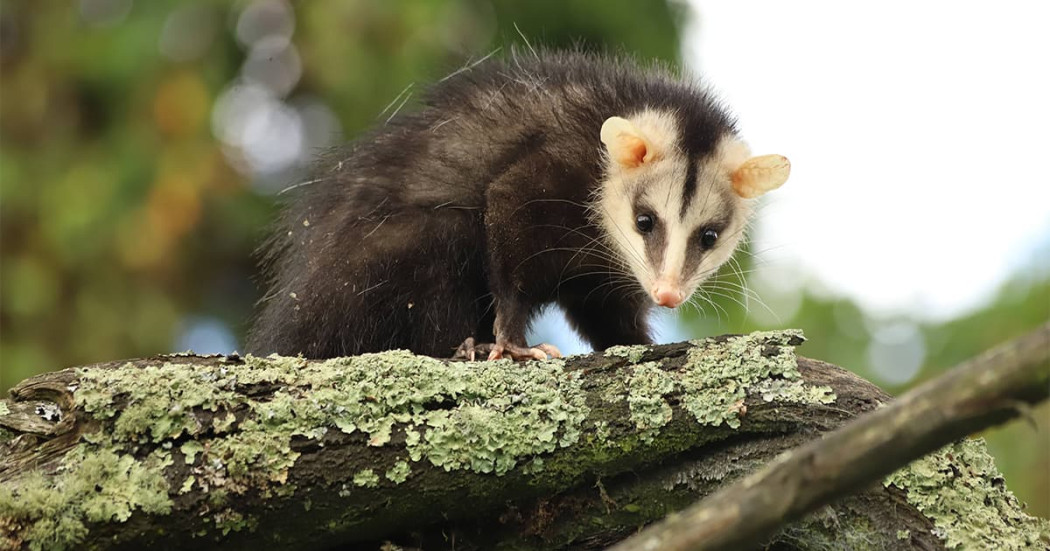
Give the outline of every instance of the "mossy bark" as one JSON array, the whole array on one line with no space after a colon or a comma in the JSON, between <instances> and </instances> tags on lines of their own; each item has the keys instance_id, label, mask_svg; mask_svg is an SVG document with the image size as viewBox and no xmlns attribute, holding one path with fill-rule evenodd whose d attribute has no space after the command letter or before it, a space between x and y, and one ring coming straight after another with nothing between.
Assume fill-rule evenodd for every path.
<instances>
[{"instance_id":1,"label":"mossy bark","mask_svg":"<svg viewBox=\"0 0 1050 551\"><path fill-rule=\"evenodd\" d=\"M378 548L385 542L425 549L595 549L604 547L758 467L781 452L835 427L889 399L878 388L837 367L793 355L802 337L796 332L774 332L642 348L623 348L557 361L516 364L509 362L448 362L396 352L317 362L293 358L167 356L69 369L26 380L0 403L0 548L250 548ZM900 487L880 485L854 495L781 531L769 545L778 549L829 549L837 542L853 542L850 547L944 549L943 537Z\"/></svg>"}]
</instances>

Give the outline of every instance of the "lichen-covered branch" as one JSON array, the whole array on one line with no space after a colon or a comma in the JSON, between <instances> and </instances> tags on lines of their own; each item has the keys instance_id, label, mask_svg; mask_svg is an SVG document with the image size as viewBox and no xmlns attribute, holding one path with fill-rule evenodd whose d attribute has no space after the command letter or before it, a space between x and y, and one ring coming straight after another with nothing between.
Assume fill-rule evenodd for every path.
<instances>
[{"instance_id":1,"label":"lichen-covered branch","mask_svg":"<svg viewBox=\"0 0 1050 551\"><path fill-rule=\"evenodd\" d=\"M487 549L500 545L521 549L597 549L753 470L781 452L878 406L887 397L871 385L834 366L795 357L792 349L803 341L797 332L785 331L651 347L617 347L602 353L544 362L449 362L395 352L321 361L286 358L168 356L68 369L23 381L0 406L0 548L60 549L81 548L305 548L352 544L357 548L376 549L385 541L427 549ZM876 487L800 521L774 537L782 546L818 548L825 542L860 540L891 548L902 531L927 548L944 548L932 522L895 487ZM995 504L1017 513L1022 524L1030 521L1013 501ZM928 493L941 492L938 481L926 476Z\"/></svg>"},{"instance_id":2,"label":"lichen-covered branch","mask_svg":"<svg viewBox=\"0 0 1050 551\"><path fill-rule=\"evenodd\" d=\"M1050 397L1050 322L1028 334L999 346L912 390L888 406L868 414L821 438L784 454L759 471L612 548L616 551L664 550L681 551L700 549L712 551L745 549L763 542L781 525L860 488L882 479L902 466L965 435L1007 420ZM955 444L890 476L885 482L909 492L909 500L932 517L951 547L1012 550L1050 548L1050 534L1045 523L1032 524L1028 531L1018 511L984 508L1003 494L992 485L979 483L967 488L955 482L977 473L982 476L996 473L994 466L970 440ZM942 491L932 494L922 492L931 486ZM956 485L950 493L944 483Z\"/></svg>"}]
</instances>

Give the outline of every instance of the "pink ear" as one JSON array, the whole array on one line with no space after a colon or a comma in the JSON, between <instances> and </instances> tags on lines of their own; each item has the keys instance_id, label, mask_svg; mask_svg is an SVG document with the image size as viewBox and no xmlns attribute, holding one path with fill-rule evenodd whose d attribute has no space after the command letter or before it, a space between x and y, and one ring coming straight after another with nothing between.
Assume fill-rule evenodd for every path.
<instances>
[{"instance_id":1,"label":"pink ear","mask_svg":"<svg viewBox=\"0 0 1050 551\"><path fill-rule=\"evenodd\" d=\"M790 173L790 163L787 158L781 155L765 155L750 158L731 174L731 180L734 191L742 198L749 199L758 197L781 186L787 180Z\"/></svg>"},{"instance_id":2,"label":"pink ear","mask_svg":"<svg viewBox=\"0 0 1050 551\"><path fill-rule=\"evenodd\" d=\"M630 167L635 167L639 166L644 162L647 151L647 146L643 139L634 136L622 136L621 141L619 155L616 161L625 166Z\"/></svg>"},{"instance_id":3,"label":"pink ear","mask_svg":"<svg viewBox=\"0 0 1050 551\"><path fill-rule=\"evenodd\" d=\"M600 135L602 141L605 145L612 160L624 167L635 168L650 160L654 153L642 134L628 120L618 117L611 117L603 123Z\"/></svg>"}]
</instances>

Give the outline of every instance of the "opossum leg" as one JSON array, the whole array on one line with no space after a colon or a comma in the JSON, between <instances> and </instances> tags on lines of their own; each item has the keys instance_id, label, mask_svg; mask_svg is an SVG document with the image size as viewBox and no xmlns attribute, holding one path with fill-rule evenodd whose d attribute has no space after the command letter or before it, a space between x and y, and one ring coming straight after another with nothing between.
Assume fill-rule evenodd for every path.
<instances>
[{"instance_id":1,"label":"opossum leg","mask_svg":"<svg viewBox=\"0 0 1050 551\"><path fill-rule=\"evenodd\" d=\"M496 342L489 352L488 359L493 360L509 357L517 361L530 359L545 360L549 356L553 358L561 358L561 352L551 344L542 344L530 347L525 344L525 336L528 319L534 309L511 295L504 295L503 299L497 298L495 308L496 312L493 330ZM494 293L498 298L501 294Z\"/></svg>"}]
</instances>

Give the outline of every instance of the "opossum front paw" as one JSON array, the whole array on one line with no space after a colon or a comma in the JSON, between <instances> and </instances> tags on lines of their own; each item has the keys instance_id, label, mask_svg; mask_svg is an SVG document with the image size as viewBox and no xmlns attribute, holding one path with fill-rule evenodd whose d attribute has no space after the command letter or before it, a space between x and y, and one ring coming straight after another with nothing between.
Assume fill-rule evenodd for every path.
<instances>
[{"instance_id":1,"label":"opossum front paw","mask_svg":"<svg viewBox=\"0 0 1050 551\"><path fill-rule=\"evenodd\" d=\"M516 361L529 360L544 360L549 358L561 358L562 354L556 346L547 343L539 344L533 347L523 347L510 344L477 343L472 337L468 337L459 346L451 358L457 360L474 361L479 358L486 358L490 360L497 360L506 357Z\"/></svg>"},{"instance_id":2,"label":"opossum front paw","mask_svg":"<svg viewBox=\"0 0 1050 551\"><path fill-rule=\"evenodd\" d=\"M521 347L511 344L497 344L492 347L488 357L489 360L497 360L508 356L512 359L516 361L535 359L536 360L545 360L549 358L560 358L563 356L556 347L550 344L544 343L531 347Z\"/></svg>"}]
</instances>

